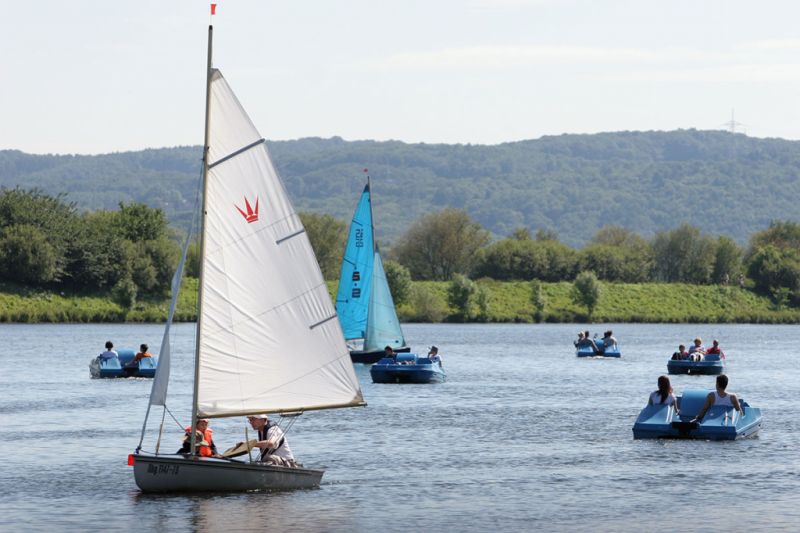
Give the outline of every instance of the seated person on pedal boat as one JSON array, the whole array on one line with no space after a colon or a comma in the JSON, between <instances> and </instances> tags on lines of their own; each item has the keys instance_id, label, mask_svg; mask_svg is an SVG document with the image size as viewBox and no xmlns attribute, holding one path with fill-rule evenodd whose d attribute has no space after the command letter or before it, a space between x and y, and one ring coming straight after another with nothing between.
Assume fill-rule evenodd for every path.
<instances>
[{"instance_id":1,"label":"seated person on pedal boat","mask_svg":"<svg viewBox=\"0 0 800 533\"><path fill-rule=\"evenodd\" d=\"M686 360L690 358L689 352L686 349L685 345L680 344L677 351L672 354L672 360Z\"/></svg>"},{"instance_id":2,"label":"seated person on pedal boat","mask_svg":"<svg viewBox=\"0 0 800 533\"><path fill-rule=\"evenodd\" d=\"M738 411L744 416L745 412L736 395L731 393L727 393L726 390L728 383L728 377L724 374L719 374L716 379L716 391L709 393L704 404L692 422L701 422L708 409L716 405L732 407Z\"/></svg>"},{"instance_id":3,"label":"seated person on pedal boat","mask_svg":"<svg viewBox=\"0 0 800 533\"><path fill-rule=\"evenodd\" d=\"M722 351L719 345L719 341L714 338L712 347L706 350L706 355L718 355L721 359L725 359L725 355Z\"/></svg>"},{"instance_id":4,"label":"seated person on pedal boat","mask_svg":"<svg viewBox=\"0 0 800 533\"><path fill-rule=\"evenodd\" d=\"M106 341L105 346L106 350L100 354L97 358L100 361L102 361L118 357L118 353L113 349L114 345L111 341Z\"/></svg>"},{"instance_id":5,"label":"seated person on pedal boat","mask_svg":"<svg viewBox=\"0 0 800 533\"><path fill-rule=\"evenodd\" d=\"M591 339L589 335L589 331L583 332L579 331L577 340L573 342L574 346L579 350L584 347L591 347L594 353L599 355L600 351L596 343Z\"/></svg>"},{"instance_id":6,"label":"seated person on pedal boat","mask_svg":"<svg viewBox=\"0 0 800 533\"><path fill-rule=\"evenodd\" d=\"M705 348L702 344L702 339L698 337L694 339L693 344L688 351L690 356L690 360L695 361L701 361L706 352Z\"/></svg>"},{"instance_id":7,"label":"seated person on pedal boat","mask_svg":"<svg viewBox=\"0 0 800 533\"><path fill-rule=\"evenodd\" d=\"M149 348L147 344L140 344L140 352L136 353L133 359L125 366L130 367L138 367L141 360L145 358L150 358L153 356L148 351Z\"/></svg>"},{"instance_id":8,"label":"seated person on pedal boat","mask_svg":"<svg viewBox=\"0 0 800 533\"><path fill-rule=\"evenodd\" d=\"M657 384L659 389L650 394L648 401L648 405L662 405L673 406L677 412L678 409L676 397L675 396L669 379L667 376L663 375L658 378Z\"/></svg>"},{"instance_id":9,"label":"seated person on pedal boat","mask_svg":"<svg viewBox=\"0 0 800 533\"><path fill-rule=\"evenodd\" d=\"M601 351L604 353L607 350L611 348L616 348L618 344L617 339L613 335L612 330L609 330L604 333L602 340L603 342L603 347Z\"/></svg>"}]
</instances>

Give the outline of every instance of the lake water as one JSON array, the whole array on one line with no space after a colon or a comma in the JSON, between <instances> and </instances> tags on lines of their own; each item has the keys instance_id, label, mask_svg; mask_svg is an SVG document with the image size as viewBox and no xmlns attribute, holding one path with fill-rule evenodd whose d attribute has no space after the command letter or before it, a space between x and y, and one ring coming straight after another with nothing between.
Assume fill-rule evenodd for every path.
<instances>
[{"instance_id":1,"label":"lake water","mask_svg":"<svg viewBox=\"0 0 800 533\"><path fill-rule=\"evenodd\" d=\"M294 492L192 495L142 495L125 460L137 445L152 380L92 380L87 363L109 338L119 347L159 346L162 327L153 325L1 325L0 330L4 350L0 358L0 455L0 530L213 531L656 531L800 530L800 456L796 450L800 426L796 326L724 325L606 325L589 328L594 332L610 326L621 343L622 360L576 359L571 345L580 325L406 325L405 332L412 347L423 352L431 343L439 346L448 375L447 383L436 385L372 385L367 367L356 367L368 407L306 413L288 433L293 451L306 466L327 469L320 489ZM724 443L693 441L633 441L631 427L660 374L666 374L666 356L698 334L707 342L718 337L728 356L729 389L763 410L764 424L758 438ZM190 421L193 324L176 327L169 407L183 425ZM222 450L243 438L244 419L211 420L218 446ZM714 376L671 376L675 390L713 386ZM167 417L163 451L179 448L183 430ZM151 427L160 421L161 410L151 416ZM155 439L147 438L144 448L152 450Z\"/></svg>"}]
</instances>

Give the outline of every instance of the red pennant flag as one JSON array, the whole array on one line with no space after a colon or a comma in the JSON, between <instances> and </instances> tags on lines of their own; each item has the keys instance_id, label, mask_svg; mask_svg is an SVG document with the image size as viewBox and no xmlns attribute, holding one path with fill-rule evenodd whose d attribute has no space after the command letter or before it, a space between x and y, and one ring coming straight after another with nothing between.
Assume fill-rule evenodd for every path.
<instances>
[{"instance_id":1,"label":"red pennant flag","mask_svg":"<svg viewBox=\"0 0 800 533\"><path fill-rule=\"evenodd\" d=\"M211 15L215 15L217 4L212 4L214 3L210 4L211 8Z\"/></svg>"}]
</instances>

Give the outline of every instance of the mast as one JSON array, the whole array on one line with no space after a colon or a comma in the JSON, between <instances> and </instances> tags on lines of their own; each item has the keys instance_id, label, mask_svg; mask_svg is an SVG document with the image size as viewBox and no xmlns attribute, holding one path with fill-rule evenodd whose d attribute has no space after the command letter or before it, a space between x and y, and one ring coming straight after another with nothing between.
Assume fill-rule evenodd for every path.
<instances>
[{"instance_id":1,"label":"mast","mask_svg":"<svg viewBox=\"0 0 800 533\"><path fill-rule=\"evenodd\" d=\"M208 163L210 120L210 97L212 73L212 49L213 25L209 25L208 32L207 75L205 111L204 149L203 154L203 187L200 223L200 233L201 237L200 248L200 263L198 297L198 310L195 345L193 396L191 414L190 455L195 455L195 436L198 407L198 398L200 339L202 324L203 288L204 270L205 234L207 191Z\"/></svg>"},{"instance_id":2,"label":"mast","mask_svg":"<svg viewBox=\"0 0 800 533\"><path fill-rule=\"evenodd\" d=\"M370 216L371 231L372 247L372 252L374 255L376 249L375 244L374 218L374 214L372 205L372 201L371 180L369 174L367 175L368 184L367 184L370 194L369 198Z\"/></svg>"}]
</instances>

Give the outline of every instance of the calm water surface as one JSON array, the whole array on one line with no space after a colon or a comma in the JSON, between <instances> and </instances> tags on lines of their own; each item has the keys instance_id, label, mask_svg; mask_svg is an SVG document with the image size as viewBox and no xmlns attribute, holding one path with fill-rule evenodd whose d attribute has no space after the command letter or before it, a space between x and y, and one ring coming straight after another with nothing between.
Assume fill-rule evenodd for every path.
<instances>
[{"instance_id":1,"label":"calm water surface","mask_svg":"<svg viewBox=\"0 0 800 533\"><path fill-rule=\"evenodd\" d=\"M438 344L449 378L441 385L372 385L367 367L356 368L369 407L308 413L291 429L290 442L300 462L327 470L320 489L282 493L265 493L149 496L139 493L125 459L138 442L152 380L91 380L87 364L109 338L119 347L159 346L162 327L155 325L0 325L3 352L0 356L0 455L0 530L221 531L488 531L649 531L800 530L800 460L796 449L800 426L796 326L650 325L611 325L624 353L621 360L576 359L570 345L580 325L407 325L406 335L417 352ZM729 389L763 410L764 425L758 438L728 443L632 440L631 426L660 374L666 373L666 355L698 334L708 342L717 336L728 356ZM183 425L190 421L193 324L177 325L169 408ZM242 439L245 419L212 420L217 445L223 449ZM713 376L673 376L675 389L713 387ZM183 430L167 416L163 451L179 448ZM145 449L153 450L161 409L152 416Z\"/></svg>"}]
</instances>

